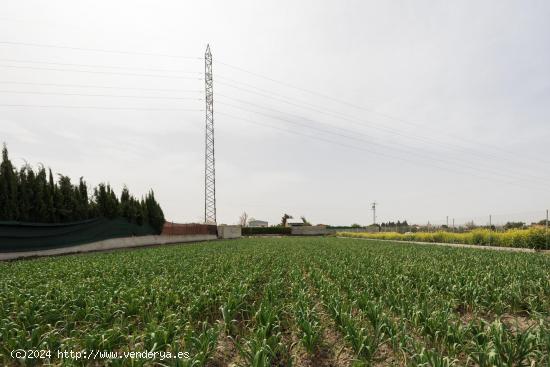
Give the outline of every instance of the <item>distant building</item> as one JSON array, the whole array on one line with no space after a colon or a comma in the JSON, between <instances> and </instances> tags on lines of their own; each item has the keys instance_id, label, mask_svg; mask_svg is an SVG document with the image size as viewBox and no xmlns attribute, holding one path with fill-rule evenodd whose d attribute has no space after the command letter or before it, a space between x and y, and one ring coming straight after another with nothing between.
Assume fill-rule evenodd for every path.
<instances>
[{"instance_id":1,"label":"distant building","mask_svg":"<svg viewBox=\"0 0 550 367\"><path fill-rule=\"evenodd\" d=\"M249 227L268 227L268 223L267 221L257 220L250 220L248 224Z\"/></svg>"}]
</instances>

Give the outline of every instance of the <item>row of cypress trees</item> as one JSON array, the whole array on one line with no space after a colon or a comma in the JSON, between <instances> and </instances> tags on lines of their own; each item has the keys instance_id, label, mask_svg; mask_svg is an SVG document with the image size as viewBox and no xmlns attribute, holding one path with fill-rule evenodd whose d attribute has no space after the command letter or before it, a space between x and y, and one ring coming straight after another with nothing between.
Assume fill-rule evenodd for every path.
<instances>
[{"instance_id":1,"label":"row of cypress trees","mask_svg":"<svg viewBox=\"0 0 550 367\"><path fill-rule=\"evenodd\" d=\"M102 217L113 219L121 216L139 225L150 224L159 234L165 221L163 212L152 191L140 200L131 195L125 186L119 199L109 184L100 184L89 194L87 185L82 176L77 184L73 184L68 176L58 174L58 181L54 180L52 171L41 166L35 171L27 164L18 170L13 165L9 158L5 143L2 150L2 161L0 165L0 221L13 221L43 223L64 223Z\"/></svg>"}]
</instances>

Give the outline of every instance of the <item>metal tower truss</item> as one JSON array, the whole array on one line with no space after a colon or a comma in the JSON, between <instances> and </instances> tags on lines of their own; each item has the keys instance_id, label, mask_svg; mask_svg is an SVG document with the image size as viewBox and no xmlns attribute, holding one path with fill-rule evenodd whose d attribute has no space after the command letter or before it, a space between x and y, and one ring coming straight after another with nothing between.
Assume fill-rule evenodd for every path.
<instances>
[{"instance_id":1,"label":"metal tower truss","mask_svg":"<svg viewBox=\"0 0 550 367\"><path fill-rule=\"evenodd\" d=\"M215 179L215 156L214 133L213 93L212 62L212 55L208 44L205 55L205 91L206 113L205 155L205 224L216 224L216 212Z\"/></svg>"}]
</instances>

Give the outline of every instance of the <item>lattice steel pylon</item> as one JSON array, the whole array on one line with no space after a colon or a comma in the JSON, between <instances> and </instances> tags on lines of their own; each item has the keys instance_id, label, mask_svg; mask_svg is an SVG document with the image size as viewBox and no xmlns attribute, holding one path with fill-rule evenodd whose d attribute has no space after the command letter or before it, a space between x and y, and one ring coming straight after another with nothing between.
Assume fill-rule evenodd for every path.
<instances>
[{"instance_id":1,"label":"lattice steel pylon","mask_svg":"<svg viewBox=\"0 0 550 367\"><path fill-rule=\"evenodd\" d=\"M205 224L216 224L216 211L215 178L215 156L214 133L213 91L212 62L212 55L208 44L205 54L205 91L206 113L205 153Z\"/></svg>"}]
</instances>

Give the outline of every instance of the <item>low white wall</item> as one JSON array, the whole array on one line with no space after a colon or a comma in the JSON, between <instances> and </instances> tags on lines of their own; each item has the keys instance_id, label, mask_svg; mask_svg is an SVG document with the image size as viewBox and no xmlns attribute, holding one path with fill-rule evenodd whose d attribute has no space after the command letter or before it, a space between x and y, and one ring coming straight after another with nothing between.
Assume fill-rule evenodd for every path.
<instances>
[{"instance_id":1,"label":"low white wall","mask_svg":"<svg viewBox=\"0 0 550 367\"><path fill-rule=\"evenodd\" d=\"M242 234L242 229L240 225L221 225L223 226L218 226L218 236L223 239L241 238Z\"/></svg>"},{"instance_id":2,"label":"low white wall","mask_svg":"<svg viewBox=\"0 0 550 367\"><path fill-rule=\"evenodd\" d=\"M296 227L292 227L291 230L291 234L294 235L324 235L328 234L328 229L324 226L298 226Z\"/></svg>"},{"instance_id":3,"label":"low white wall","mask_svg":"<svg viewBox=\"0 0 550 367\"><path fill-rule=\"evenodd\" d=\"M0 260L11 260L20 258L31 257L48 256L66 254L108 250L156 245L215 240L218 238L214 235L188 235L160 236L151 235L146 236L119 238L111 239L85 244L67 247L32 251L18 252L0 253Z\"/></svg>"}]
</instances>

